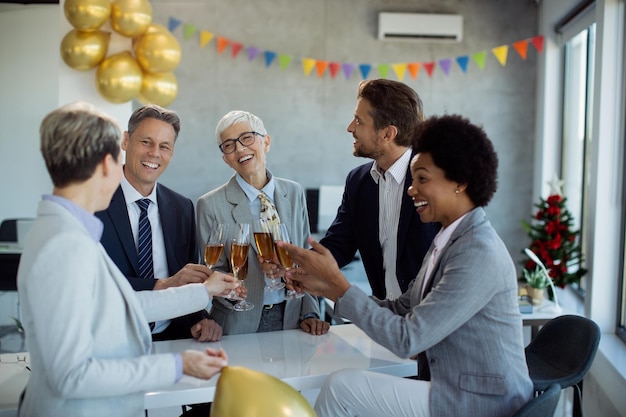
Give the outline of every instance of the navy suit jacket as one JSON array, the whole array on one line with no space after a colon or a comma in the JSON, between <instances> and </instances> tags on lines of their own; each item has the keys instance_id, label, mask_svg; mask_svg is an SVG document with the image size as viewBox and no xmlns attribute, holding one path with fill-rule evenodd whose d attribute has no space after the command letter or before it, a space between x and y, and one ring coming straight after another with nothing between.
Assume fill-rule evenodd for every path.
<instances>
[{"instance_id":1,"label":"navy suit jacket","mask_svg":"<svg viewBox=\"0 0 626 417\"><path fill-rule=\"evenodd\" d=\"M187 198L160 184L157 184L157 199L165 246L169 276L172 276L188 263L198 263L198 251L196 235L194 204ZM111 258L126 277L135 290L152 290L156 281L139 278L137 253L126 204L123 192L120 185L113 196L110 205L106 210L97 212L96 216L104 222L104 229L101 242ZM168 338L191 338L190 328L199 321L206 316L204 310L189 315L173 319L166 330Z\"/></svg>"},{"instance_id":2,"label":"navy suit jacket","mask_svg":"<svg viewBox=\"0 0 626 417\"><path fill-rule=\"evenodd\" d=\"M340 267L347 265L353 260L358 249L374 296L380 299L386 299L385 276L383 266L383 255L379 240L379 209L378 186L369 173L374 161L353 169L347 176L343 197L335 219L320 243L330 250ZM422 223L411 199L405 191L403 194L397 236L398 241L397 246L396 275L402 292L406 291L410 282L416 277L424 257L427 252L434 237L440 229L440 223ZM407 188L412 182L411 170L407 169L405 184Z\"/></svg>"}]
</instances>

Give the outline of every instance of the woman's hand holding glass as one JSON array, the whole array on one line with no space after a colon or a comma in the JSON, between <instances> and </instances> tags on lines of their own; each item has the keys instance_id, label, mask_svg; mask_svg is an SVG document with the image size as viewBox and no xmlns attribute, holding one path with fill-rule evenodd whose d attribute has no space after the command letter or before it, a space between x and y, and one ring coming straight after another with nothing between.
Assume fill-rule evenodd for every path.
<instances>
[{"instance_id":1,"label":"woman's hand holding glass","mask_svg":"<svg viewBox=\"0 0 626 417\"><path fill-rule=\"evenodd\" d=\"M236 295L241 293L239 281L232 275L217 271L211 273L208 279L205 280L203 284L207 289L211 296L215 296L226 297L232 293Z\"/></svg>"},{"instance_id":2,"label":"woman's hand holding glass","mask_svg":"<svg viewBox=\"0 0 626 417\"><path fill-rule=\"evenodd\" d=\"M250 225L246 223L240 223L235 226L235 232L231 243L230 252L230 261L234 276L241 284L243 288L245 276L239 274L240 270L244 267L247 261L250 248ZM253 308L254 304L250 303L239 297L239 302L232 307L236 311L247 311Z\"/></svg>"}]
</instances>

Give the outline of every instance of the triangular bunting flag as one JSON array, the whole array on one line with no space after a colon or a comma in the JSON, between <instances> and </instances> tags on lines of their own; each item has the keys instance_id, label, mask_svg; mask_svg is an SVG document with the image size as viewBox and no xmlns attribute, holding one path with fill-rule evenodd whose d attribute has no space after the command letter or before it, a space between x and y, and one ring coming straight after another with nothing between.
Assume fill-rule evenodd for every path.
<instances>
[{"instance_id":1,"label":"triangular bunting flag","mask_svg":"<svg viewBox=\"0 0 626 417\"><path fill-rule=\"evenodd\" d=\"M367 79L367 77L369 73L371 70L371 65L369 64L360 64L359 67L359 69L361 73L363 79Z\"/></svg>"},{"instance_id":2,"label":"triangular bunting flag","mask_svg":"<svg viewBox=\"0 0 626 417\"><path fill-rule=\"evenodd\" d=\"M232 57L235 58L241 50L243 47L244 46L240 43L232 42L231 45Z\"/></svg>"},{"instance_id":3,"label":"triangular bunting flag","mask_svg":"<svg viewBox=\"0 0 626 417\"><path fill-rule=\"evenodd\" d=\"M420 66L420 63L416 62L412 63L409 63L407 66L412 78L415 79L417 78Z\"/></svg>"},{"instance_id":4,"label":"triangular bunting flag","mask_svg":"<svg viewBox=\"0 0 626 417\"><path fill-rule=\"evenodd\" d=\"M312 70L315 66L315 60L310 58L305 58L302 60L303 66L304 74L308 76Z\"/></svg>"},{"instance_id":5,"label":"triangular bunting flag","mask_svg":"<svg viewBox=\"0 0 626 417\"><path fill-rule=\"evenodd\" d=\"M340 63L336 62L332 62L330 63L329 64L329 69L331 76L331 77L333 80L341 67Z\"/></svg>"},{"instance_id":6,"label":"triangular bunting flag","mask_svg":"<svg viewBox=\"0 0 626 417\"><path fill-rule=\"evenodd\" d=\"M469 60L469 57L467 56L460 56L456 58L457 63L461 69L463 73L466 73Z\"/></svg>"},{"instance_id":7,"label":"triangular bunting flag","mask_svg":"<svg viewBox=\"0 0 626 417\"><path fill-rule=\"evenodd\" d=\"M480 69L484 69L486 60L487 53L485 51L481 51L473 54L472 55L472 59L477 65Z\"/></svg>"},{"instance_id":8,"label":"triangular bunting flag","mask_svg":"<svg viewBox=\"0 0 626 417\"><path fill-rule=\"evenodd\" d=\"M343 62L342 67L346 81L347 80L349 79L355 67L355 65L351 63L344 63Z\"/></svg>"},{"instance_id":9,"label":"triangular bunting flag","mask_svg":"<svg viewBox=\"0 0 626 417\"><path fill-rule=\"evenodd\" d=\"M196 32L197 31L197 27L193 25L185 23L183 26L183 38L186 40L190 39Z\"/></svg>"},{"instance_id":10,"label":"triangular bunting flag","mask_svg":"<svg viewBox=\"0 0 626 417\"><path fill-rule=\"evenodd\" d=\"M514 48L522 58L524 60L527 58L528 40L524 40L513 43Z\"/></svg>"},{"instance_id":11,"label":"triangular bunting flag","mask_svg":"<svg viewBox=\"0 0 626 417\"><path fill-rule=\"evenodd\" d=\"M423 63L423 66L427 73L429 77L432 77L433 72L435 65L435 63L433 62L429 62L427 63Z\"/></svg>"},{"instance_id":12,"label":"triangular bunting flag","mask_svg":"<svg viewBox=\"0 0 626 417\"><path fill-rule=\"evenodd\" d=\"M259 53L260 52L259 48L252 46L251 46L247 48L248 56L248 60L251 61L255 59Z\"/></svg>"},{"instance_id":13,"label":"triangular bunting flag","mask_svg":"<svg viewBox=\"0 0 626 417\"><path fill-rule=\"evenodd\" d=\"M388 74L391 68L389 64L379 64L377 68L381 77L384 78L388 78Z\"/></svg>"},{"instance_id":14,"label":"triangular bunting flag","mask_svg":"<svg viewBox=\"0 0 626 417\"><path fill-rule=\"evenodd\" d=\"M398 80L402 81L404 77L405 73L407 69L407 64L393 64L392 67L395 73Z\"/></svg>"},{"instance_id":15,"label":"triangular bunting flag","mask_svg":"<svg viewBox=\"0 0 626 417\"><path fill-rule=\"evenodd\" d=\"M172 32L183 22L180 20L176 19L172 17L169 17L168 25L168 29L171 33Z\"/></svg>"},{"instance_id":16,"label":"triangular bunting flag","mask_svg":"<svg viewBox=\"0 0 626 417\"><path fill-rule=\"evenodd\" d=\"M265 60L265 66L268 67L269 67L277 55L275 52L270 51L266 51L264 52Z\"/></svg>"},{"instance_id":17,"label":"triangular bunting flag","mask_svg":"<svg viewBox=\"0 0 626 417\"><path fill-rule=\"evenodd\" d=\"M202 30L200 34L201 43L201 47L204 47L209 42L213 39L214 35L213 33L203 30Z\"/></svg>"},{"instance_id":18,"label":"triangular bunting flag","mask_svg":"<svg viewBox=\"0 0 626 417\"><path fill-rule=\"evenodd\" d=\"M319 79L320 78L323 76L323 75L328 65L328 61L324 61L318 60L316 63L316 71Z\"/></svg>"},{"instance_id":19,"label":"triangular bunting flag","mask_svg":"<svg viewBox=\"0 0 626 417\"><path fill-rule=\"evenodd\" d=\"M540 52L543 52L544 38L541 34L540 36L533 37L531 40L531 42L536 49Z\"/></svg>"},{"instance_id":20,"label":"triangular bunting flag","mask_svg":"<svg viewBox=\"0 0 626 417\"><path fill-rule=\"evenodd\" d=\"M503 45L492 49L493 54L501 65L501 66L505 66L506 64L508 51L508 47L507 45Z\"/></svg>"},{"instance_id":21,"label":"triangular bunting flag","mask_svg":"<svg viewBox=\"0 0 626 417\"><path fill-rule=\"evenodd\" d=\"M445 59L439 60L439 65L446 76L448 76L451 66L451 59L447 58L449 59Z\"/></svg>"},{"instance_id":22,"label":"triangular bunting flag","mask_svg":"<svg viewBox=\"0 0 626 417\"><path fill-rule=\"evenodd\" d=\"M285 70L288 66L290 63L292 59L292 56L284 54L279 54L279 58L278 56L279 61L279 65L282 70Z\"/></svg>"},{"instance_id":23,"label":"triangular bunting flag","mask_svg":"<svg viewBox=\"0 0 626 417\"><path fill-rule=\"evenodd\" d=\"M219 36L217 38L217 50L220 55L228 45L230 41L226 38Z\"/></svg>"}]
</instances>

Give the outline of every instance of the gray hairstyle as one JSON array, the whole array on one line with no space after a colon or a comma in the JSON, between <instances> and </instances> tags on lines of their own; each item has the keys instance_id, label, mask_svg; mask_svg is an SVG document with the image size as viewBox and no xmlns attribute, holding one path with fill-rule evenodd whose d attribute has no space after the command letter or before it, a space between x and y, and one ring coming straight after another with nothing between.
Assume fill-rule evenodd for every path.
<instances>
[{"instance_id":1,"label":"gray hairstyle","mask_svg":"<svg viewBox=\"0 0 626 417\"><path fill-rule=\"evenodd\" d=\"M237 124L244 123L248 125L251 130L266 136L267 133L262 120L257 116L249 112L240 110L232 110L222 117L218 123L215 132L218 145L222 144L221 138L221 134L230 127Z\"/></svg>"},{"instance_id":2,"label":"gray hairstyle","mask_svg":"<svg viewBox=\"0 0 626 417\"><path fill-rule=\"evenodd\" d=\"M62 187L75 183L82 182L92 177L96 168L109 153L117 161L120 155L120 145L123 137L121 129L116 121L109 116L99 111L93 106L85 102L75 102L61 107L49 113L43 120L40 127L40 148L52 181L55 187Z\"/></svg>"}]
</instances>

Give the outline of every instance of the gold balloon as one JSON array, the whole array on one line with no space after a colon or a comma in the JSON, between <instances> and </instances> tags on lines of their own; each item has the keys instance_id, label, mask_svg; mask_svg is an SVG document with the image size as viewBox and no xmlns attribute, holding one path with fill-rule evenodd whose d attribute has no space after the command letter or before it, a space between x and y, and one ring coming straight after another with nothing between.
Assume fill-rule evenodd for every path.
<instances>
[{"instance_id":1,"label":"gold balloon","mask_svg":"<svg viewBox=\"0 0 626 417\"><path fill-rule=\"evenodd\" d=\"M166 73L144 73L143 76L142 87L137 97L138 100L143 104L151 103L166 107L173 102L177 95L178 89L177 79L171 71Z\"/></svg>"},{"instance_id":2,"label":"gold balloon","mask_svg":"<svg viewBox=\"0 0 626 417\"><path fill-rule=\"evenodd\" d=\"M281 380L267 374L242 367L228 366L222 369L216 388L215 397L211 409L210 417L226 417L235 416L258 417L315 417L316 413L305 398L295 389Z\"/></svg>"},{"instance_id":3,"label":"gold balloon","mask_svg":"<svg viewBox=\"0 0 626 417\"><path fill-rule=\"evenodd\" d=\"M132 43L133 51L135 46L135 45L140 38L141 40L141 36L144 35L151 33L162 32L169 32L169 30L163 26L159 24L153 23L151 23L143 34L132 39Z\"/></svg>"},{"instance_id":4,"label":"gold balloon","mask_svg":"<svg viewBox=\"0 0 626 417\"><path fill-rule=\"evenodd\" d=\"M83 31L92 31L97 29L105 23L110 16L111 8L110 0L66 0L64 4L64 13L67 19L74 28Z\"/></svg>"},{"instance_id":5,"label":"gold balloon","mask_svg":"<svg viewBox=\"0 0 626 417\"><path fill-rule=\"evenodd\" d=\"M168 31L156 31L147 33L138 38L133 47L137 61L143 70L150 73L167 72L171 72L179 65L181 58L181 47L176 38Z\"/></svg>"},{"instance_id":6,"label":"gold balloon","mask_svg":"<svg viewBox=\"0 0 626 417\"><path fill-rule=\"evenodd\" d=\"M76 70L85 71L94 68L100 64L107 54L111 33L98 30L88 32L84 32L74 29L66 34L61 43L60 50L63 61L70 67Z\"/></svg>"},{"instance_id":7,"label":"gold balloon","mask_svg":"<svg viewBox=\"0 0 626 417\"><path fill-rule=\"evenodd\" d=\"M112 4L111 13L111 27L118 33L124 36L132 38L143 34L152 22L152 7L148 0L114 0Z\"/></svg>"},{"instance_id":8,"label":"gold balloon","mask_svg":"<svg viewBox=\"0 0 626 417\"><path fill-rule=\"evenodd\" d=\"M141 69L129 51L124 51L105 58L96 71L96 86L98 91L104 98L113 103L124 103L136 97L140 90L142 85L142 73Z\"/></svg>"}]
</instances>

